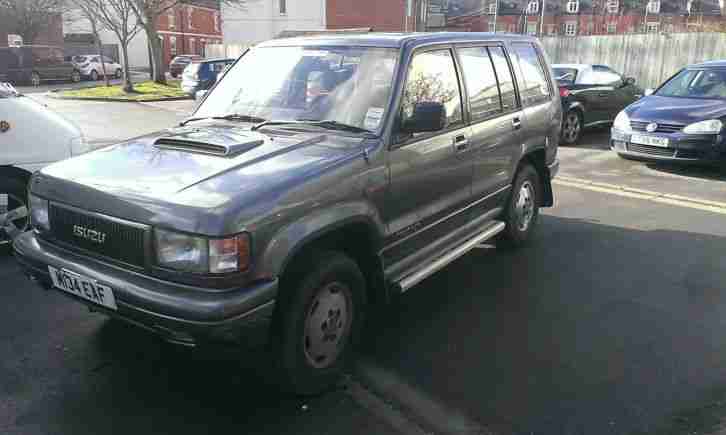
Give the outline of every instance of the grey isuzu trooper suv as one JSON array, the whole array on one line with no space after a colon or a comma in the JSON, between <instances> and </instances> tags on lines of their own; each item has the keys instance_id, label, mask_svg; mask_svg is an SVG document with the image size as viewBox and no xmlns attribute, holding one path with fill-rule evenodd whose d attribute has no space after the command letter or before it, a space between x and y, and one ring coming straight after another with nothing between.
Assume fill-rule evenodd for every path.
<instances>
[{"instance_id":1,"label":"grey isuzu trooper suv","mask_svg":"<svg viewBox=\"0 0 726 435\"><path fill-rule=\"evenodd\" d=\"M553 205L551 181L558 168L557 150L562 109L546 56L536 39L515 35L464 33L426 34L369 34L308 37L266 42L246 52L203 99L192 117L177 126L49 166L33 175L29 192L32 229L14 240L15 254L29 277L46 288L54 288L102 313L149 329L169 341L191 346L210 341L269 347L283 386L302 395L320 391L335 382L343 369L367 314L488 239L496 239L498 246L526 244L536 227L539 208Z\"/></svg>"}]
</instances>

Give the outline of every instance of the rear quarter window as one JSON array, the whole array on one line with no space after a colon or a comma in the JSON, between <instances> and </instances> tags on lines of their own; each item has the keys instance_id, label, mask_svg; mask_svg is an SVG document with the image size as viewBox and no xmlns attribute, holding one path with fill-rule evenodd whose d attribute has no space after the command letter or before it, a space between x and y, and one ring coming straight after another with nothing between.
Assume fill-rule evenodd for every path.
<instances>
[{"instance_id":1,"label":"rear quarter window","mask_svg":"<svg viewBox=\"0 0 726 435\"><path fill-rule=\"evenodd\" d=\"M551 100L551 88L548 81L544 66L535 46L530 43L513 43L512 47L519 64L518 82L520 90L520 94L523 106L531 106Z\"/></svg>"}]
</instances>

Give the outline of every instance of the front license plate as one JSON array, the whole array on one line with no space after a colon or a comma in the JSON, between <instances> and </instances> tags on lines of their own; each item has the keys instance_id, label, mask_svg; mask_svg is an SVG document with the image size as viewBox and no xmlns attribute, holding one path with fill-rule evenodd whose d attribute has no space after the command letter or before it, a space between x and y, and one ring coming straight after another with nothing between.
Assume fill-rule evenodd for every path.
<instances>
[{"instance_id":1,"label":"front license plate","mask_svg":"<svg viewBox=\"0 0 726 435\"><path fill-rule=\"evenodd\" d=\"M662 147L668 147L669 142L667 138L652 136L633 134L631 137L631 143Z\"/></svg>"},{"instance_id":2,"label":"front license plate","mask_svg":"<svg viewBox=\"0 0 726 435\"><path fill-rule=\"evenodd\" d=\"M58 269L48 266L53 283L55 287L69 293L110 309L117 310L117 306L113 292L111 288L105 285L100 284L94 280L82 276L64 269Z\"/></svg>"}]
</instances>

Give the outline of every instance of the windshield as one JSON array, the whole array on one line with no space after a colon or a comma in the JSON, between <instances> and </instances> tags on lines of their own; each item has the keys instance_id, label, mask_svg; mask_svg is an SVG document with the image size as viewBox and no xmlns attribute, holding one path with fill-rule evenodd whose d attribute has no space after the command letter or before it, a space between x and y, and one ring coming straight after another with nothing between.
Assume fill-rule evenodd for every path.
<instances>
[{"instance_id":1,"label":"windshield","mask_svg":"<svg viewBox=\"0 0 726 435\"><path fill-rule=\"evenodd\" d=\"M196 117L221 116L231 114L247 115L277 121L321 120L332 121L376 132L384 118L391 92L398 51L394 49L350 47L266 47L251 50L233 67L225 75L223 79L195 113Z\"/></svg>"},{"instance_id":2,"label":"windshield","mask_svg":"<svg viewBox=\"0 0 726 435\"><path fill-rule=\"evenodd\" d=\"M687 69L682 71L661 87L655 94L659 96L692 98L715 99L726 99L726 69L709 69L703 70Z\"/></svg>"},{"instance_id":3,"label":"windshield","mask_svg":"<svg viewBox=\"0 0 726 435\"><path fill-rule=\"evenodd\" d=\"M574 83L577 77L577 69L573 68L564 68L554 67L553 71L556 81L563 83L567 83L571 84Z\"/></svg>"}]
</instances>

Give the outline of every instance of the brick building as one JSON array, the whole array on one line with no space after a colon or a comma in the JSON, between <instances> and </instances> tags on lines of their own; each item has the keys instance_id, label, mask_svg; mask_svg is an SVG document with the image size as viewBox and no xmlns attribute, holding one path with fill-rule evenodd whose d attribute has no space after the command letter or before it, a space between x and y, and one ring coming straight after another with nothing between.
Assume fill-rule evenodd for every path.
<instances>
[{"instance_id":1,"label":"brick building","mask_svg":"<svg viewBox=\"0 0 726 435\"><path fill-rule=\"evenodd\" d=\"M40 33L35 37L33 41L22 41L27 45L31 44L40 45L46 45L63 46L63 20L61 15L57 15L51 19L49 24L41 29ZM12 25L12 17L4 16L0 11L0 46L8 46L8 34L13 33L11 23Z\"/></svg>"},{"instance_id":2,"label":"brick building","mask_svg":"<svg viewBox=\"0 0 726 435\"><path fill-rule=\"evenodd\" d=\"M222 42L222 28L219 1L211 0L193 0L175 6L159 17L158 32L162 40L162 45L164 52L164 61L168 64L173 57L180 54L194 54L205 55L205 48L207 44L217 44Z\"/></svg>"}]
</instances>

